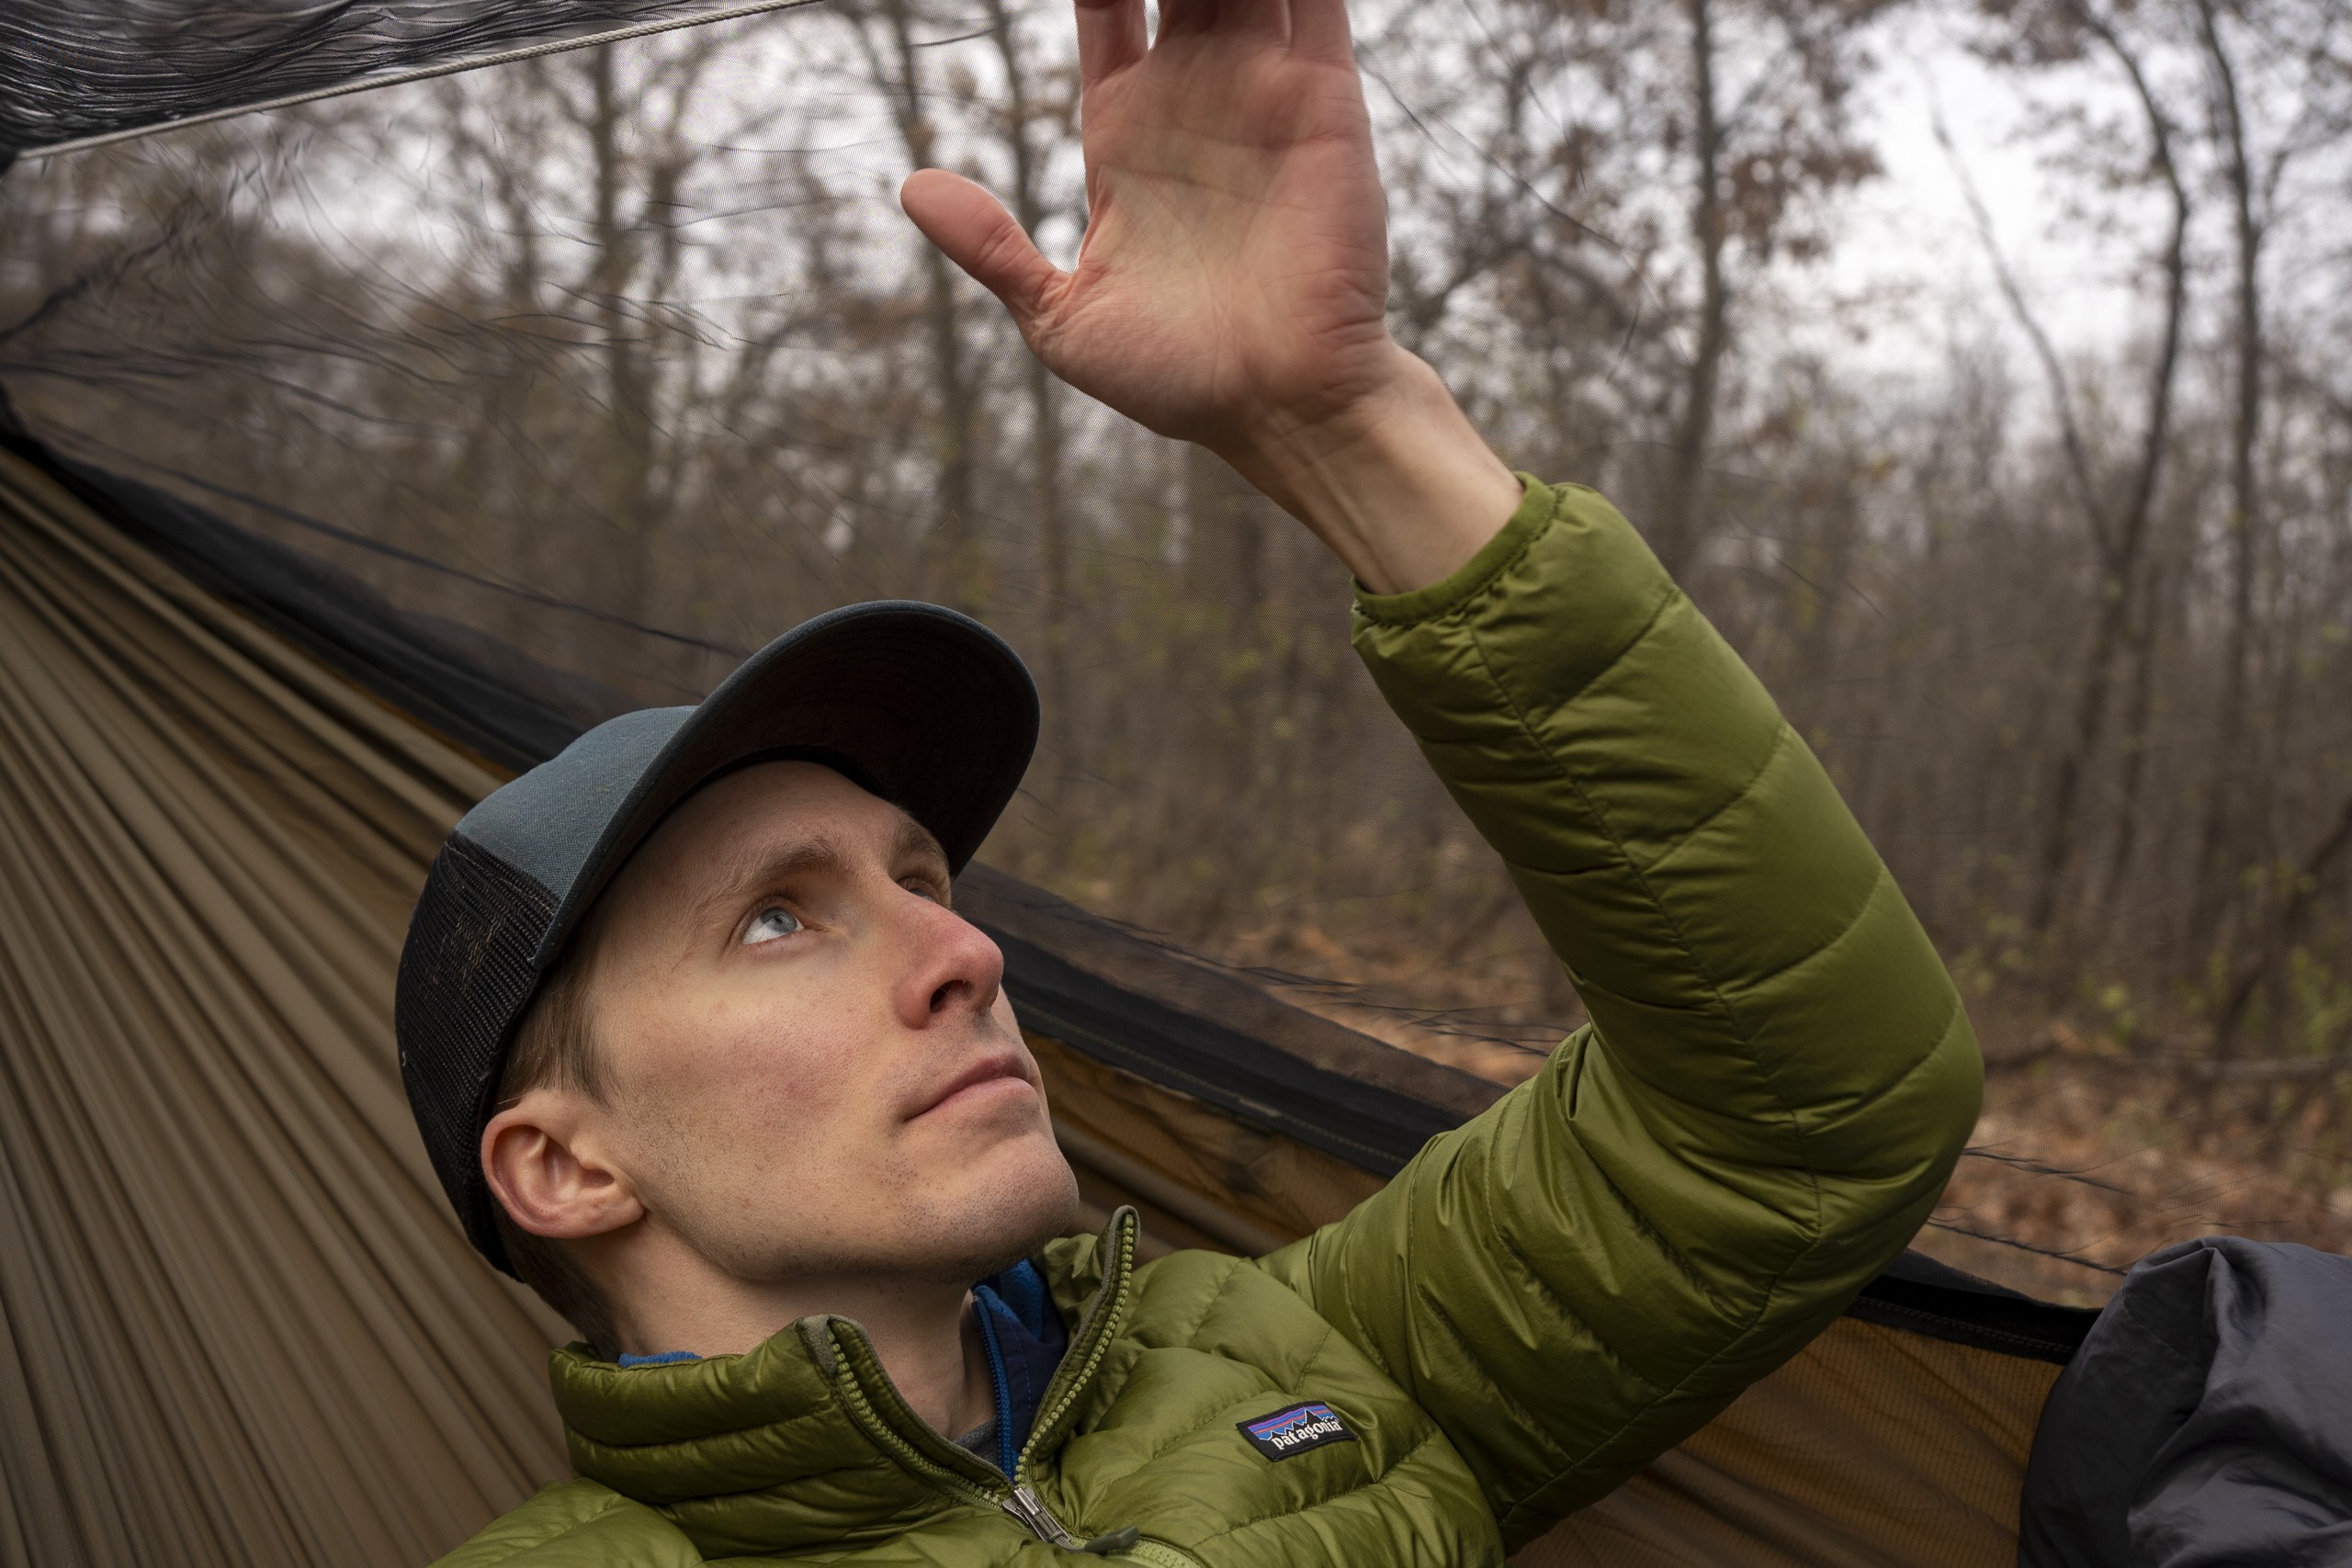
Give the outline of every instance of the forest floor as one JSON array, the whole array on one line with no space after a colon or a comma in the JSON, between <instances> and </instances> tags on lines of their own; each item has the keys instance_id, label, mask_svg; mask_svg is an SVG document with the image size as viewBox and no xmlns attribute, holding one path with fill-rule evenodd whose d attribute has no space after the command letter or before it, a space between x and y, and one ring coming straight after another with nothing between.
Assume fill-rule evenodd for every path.
<instances>
[{"instance_id":1,"label":"forest floor","mask_svg":"<svg viewBox=\"0 0 2352 1568\"><path fill-rule=\"evenodd\" d=\"M2352 1253L2352 1151L2344 1135L2345 1099L2315 1099L2299 1112L2256 1119L2242 1104L2217 1104L2203 1086L2174 1070L2153 1067L2096 1037L2061 1051L2029 1051L2025 1062L2004 1066L1998 1024L1984 1031L1990 1062L1984 1108L1970 1148L1918 1246L1946 1261L2043 1298L2089 1304L2105 1300L2131 1264L2164 1245L2223 1233ZM2066 1035L2063 1028L2044 1026L2036 1036Z\"/></svg>"}]
</instances>

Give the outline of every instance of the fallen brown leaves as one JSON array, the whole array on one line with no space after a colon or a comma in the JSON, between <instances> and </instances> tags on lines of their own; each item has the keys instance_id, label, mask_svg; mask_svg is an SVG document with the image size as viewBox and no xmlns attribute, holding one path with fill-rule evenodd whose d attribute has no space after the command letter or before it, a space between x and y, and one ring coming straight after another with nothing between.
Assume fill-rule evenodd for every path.
<instances>
[{"instance_id":1,"label":"fallen brown leaves","mask_svg":"<svg viewBox=\"0 0 2352 1568\"><path fill-rule=\"evenodd\" d=\"M2331 1095L2303 1095L2286 1111L2243 1089L2217 1088L2190 1063L2147 1062L2105 1043L2051 1030L2059 1048L2022 1054L2011 1066L1993 1048L1984 1115L1972 1144L1918 1247L1943 1260L2043 1298L2093 1304L2107 1298L2132 1262L2170 1243L2220 1232L2352 1252L2352 1145L2345 1137L2344 1083Z\"/></svg>"}]
</instances>

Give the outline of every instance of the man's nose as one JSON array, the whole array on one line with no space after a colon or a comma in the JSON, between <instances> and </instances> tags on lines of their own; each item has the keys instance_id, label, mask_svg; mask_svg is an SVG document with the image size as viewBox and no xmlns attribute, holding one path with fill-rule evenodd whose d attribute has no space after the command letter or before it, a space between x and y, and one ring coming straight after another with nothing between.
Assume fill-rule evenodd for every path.
<instances>
[{"instance_id":1,"label":"man's nose","mask_svg":"<svg viewBox=\"0 0 2352 1568\"><path fill-rule=\"evenodd\" d=\"M943 906L910 893L902 906L900 938L908 963L893 998L901 1022L909 1028L924 1028L952 1014L984 1014L994 1006L1003 977L1003 956L996 943L971 923Z\"/></svg>"}]
</instances>

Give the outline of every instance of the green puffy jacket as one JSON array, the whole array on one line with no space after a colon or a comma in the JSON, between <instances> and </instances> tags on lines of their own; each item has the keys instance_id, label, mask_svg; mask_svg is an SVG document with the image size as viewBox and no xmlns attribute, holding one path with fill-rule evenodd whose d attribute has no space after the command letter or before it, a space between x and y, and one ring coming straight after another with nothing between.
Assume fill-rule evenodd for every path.
<instances>
[{"instance_id":1,"label":"green puffy jacket","mask_svg":"<svg viewBox=\"0 0 2352 1568\"><path fill-rule=\"evenodd\" d=\"M1981 1066L1957 997L1922 931L1809 750L1613 509L1588 490L1533 486L1505 531L1445 584L1358 603L1355 645L1454 796L1506 862L1592 1016L1535 1078L1424 1153L1350 1217L1262 1259L1181 1252L1136 1267L1132 1214L1100 1236L1054 1242L1039 1260L1073 1336L1013 1478L932 1431L904 1406L854 1323L805 1319L746 1355L626 1370L573 1348L555 1354L551 1377L579 1478L547 1489L447 1561L521 1568L681 1565L739 1556L904 1565L1046 1564L1085 1540L1113 1560L1170 1568L1491 1564L1690 1433L1823 1327L1923 1222L1975 1119ZM1334 1418L1261 1447L1242 1427L1311 1403Z\"/></svg>"}]
</instances>

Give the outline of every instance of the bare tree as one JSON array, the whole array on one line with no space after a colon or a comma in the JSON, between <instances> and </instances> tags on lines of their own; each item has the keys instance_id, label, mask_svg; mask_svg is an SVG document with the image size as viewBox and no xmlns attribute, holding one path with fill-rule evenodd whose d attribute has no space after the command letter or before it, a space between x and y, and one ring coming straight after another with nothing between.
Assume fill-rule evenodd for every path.
<instances>
[{"instance_id":1,"label":"bare tree","mask_svg":"<svg viewBox=\"0 0 2352 1568\"><path fill-rule=\"evenodd\" d=\"M2097 471L2066 377L2052 344L1993 239L1989 217L1971 186L1969 198L2005 296L2043 367L2062 433L2074 490L2097 566L2095 604L2070 725L2059 733L2026 916L2028 931L2039 937L2052 929L2076 843L2086 778L2107 738L2118 673L2130 657L2146 660L2154 621L2141 615L2157 492L2171 444L2177 375L2188 307L2188 243L2193 203L2177 155L2174 119L2151 75L2143 50L2110 17L2080 0L2060 0L2046 8L1996 2L1987 6L2009 29L1993 52L2013 64L2034 65L2070 60L2093 48L2109 57L2127 84L2145 138L2142 175L2163 190L2169 217L2156 259L2160 297L2157 333L2144 384L2145 412L2120 497L2112 499Z\"/></svg>"},{"instance_id":2,"label":"bare tree","mask_svg":"<svg viewBox=\"0 0 2352 1568\"><path fill-rule=\"evenodd\" d=\"M1728 226L1724 210L1722 164L1725 128L1717 88L1714 28L1719 0L1687 0L1690 35L1690 111L1693 146L1690 240L1700 276L1695 337L1670 443L1654 532L1659 556L1670 571L1681 569L1693 541L1696 508L1708 462L1724 359L1729 346L1730 302L1724 261Z\"/></svg>"},{"instance_id":3,"label":"bare tree","mask_svg":"<svg viewBox=\"0 0 2352 1568\"><path fill-rule=\"evenodd\" d=\"M2221 659L2222 683L2193 886L2191 938L2201 948L2217 940L2233 879L2233 869L2248 860L2243 793L2250 764L2247 724L2256 658L2257 582L2268 524L2260 491L2258 451L2263 436L2269 347L2263 270L2282 187L2296 160L2342 136L2341 83L2345 71L2335 51L2338 6L2267 6L2257 19L2219 0L2195 0L2197 36L2206 61L2209 134L2231 219L2232 291L2231 338L2235 359L2230 419L2227 635ZM2231 35L2245 39L2283 81L2273 81L2273 95L2292 106L2283 123L2270 126L2267 147L2257 146L2256 111L2246 88L2241 47Z\"/></svg>"},{"instance_id":4,"label":"bare tree","mask_svg":"<svg viewBox=\"0 0 2352 1568\"><path fill-rule=\"evenodd\" d=\"M936 479L930 577L938 593L960 608L984 610L990 593L979 524L977 455L983 392L967 341L966 313L955 267L935 247L923 246L919 255L924 285L923 316L936 391L932 419ZM916 32L915 0L861 0L840 13L853 29L872 85L887 93L909 170L929 166L945 151Z\"/></svg>"},{"instance_id":5,"label":"bare tree","mask_svg":"<svg viewBox=\"0 0 2352 1568\"><path fill-rule=\"evenodd\" d=\"M1032 435L1032 479L1030 503L1037 532L1047 722L1058 724L1071 692L1069 649L1073 590L1065 483L1063 397L1061 386L1040 358L1025 355L1025 383ZM986 0L989 29L1004 81L1004 103L999 124L1001 138L1010 155L1012 210L1025 231L1036 236L1055 212L1046 195L1046 167L1058 131L1067 139L1074 101L1064 72L1062 90L1055 94L1035 48L1023 39L1008 0Z\"/></svg>"}]
</instances>

